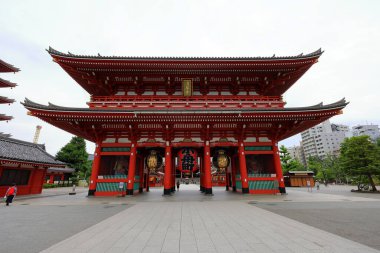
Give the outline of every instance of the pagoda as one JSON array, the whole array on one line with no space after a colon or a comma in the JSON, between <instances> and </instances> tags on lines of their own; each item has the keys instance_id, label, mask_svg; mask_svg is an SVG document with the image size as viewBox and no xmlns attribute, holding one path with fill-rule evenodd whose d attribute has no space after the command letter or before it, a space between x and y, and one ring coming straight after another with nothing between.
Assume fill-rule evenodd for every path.
<instances>
[{"instance_id":1,"label":"pagoda","mask_svg":"<svg viewBox=\"0 0 380 253\"><path fill-rule=\"evenodd\" d=\"M0 59L0 73L12 72L14 73L20 71L19 69L10 64L5 62ZM4 79L0 78L0 88L12 88L16 86L16 84ZM14 102L16 100L1 96L0 97L0 104L10 104ZM14 117L1 114L0 115L0 121L7 121L12 119Z\"/></svg>"},{"instance_id":2,"label":"pagoda","mask_svg":"<svg viewBox=\"0 0 380 253\"><path fill-rule=\"evenodd\" d=\"M30 114L68 132L94 142L96 146L88 194L98 196L113 196L148 191L154 180L164 184L164 195L173 194L177 180L194 180L200 184L200 190L206 194L212 194L212 185L223 185L228 190L254 194L266 194L285 193L285 188L278 148L278 142L341 113L347 103L344 99L328 105L319 104L305 107L286 107L282 95L317 61L323 52L318 50L309 54L284 57L201 58L197 57L140 57L88 56L62 52L49 48L48 53L78 84L90 94L88 108L65 107L52 104L42 105L25 99L24 104Z\"/></svg>"}]
</instances>

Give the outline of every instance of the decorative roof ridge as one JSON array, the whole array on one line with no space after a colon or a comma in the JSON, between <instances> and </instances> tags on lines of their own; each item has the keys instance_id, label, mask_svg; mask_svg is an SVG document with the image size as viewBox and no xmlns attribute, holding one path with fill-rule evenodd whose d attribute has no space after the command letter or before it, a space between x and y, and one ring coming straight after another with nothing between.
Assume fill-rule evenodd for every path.
<instances>
[{"instance_id":1,"label":"decorative roof ridge","mask_svg":"<svg viewBox=\"0 0 380 253\"><path fill-rule=\"evenodd\" d=\"M20 70L19 68L15 67L12 65L0 59L0 64L1 64L7 67L12 70L14 71L5 71L8 72L19 72Z\"/></svg>"},{"instance_id":2,"label":"decorative roof ridge","mask_svg":"<svg viewBox=\"0 0 380 253\"><path fill-rule=\"evenodd\" d=\"M17 86L17 84L4 79L0 78L0 82L8 85L11 87L13 87Z\"/></svg>"},{"instance_id":3,"label":"decorative roof ridge","mask_svg":"<svg viewBox=\"0 0 380 253\"><path fill-rule=\"evenodd\" d=\"M321 48L313 52L304 55L303 53L295 56L282 56L276 57L275 54L270 57L153 57L131 56L103 56L98 53L98 55L84 55L74 54L70 52L66 53L61 52L49 46L46 50L50 55L54 55L59 56L70 58L98 59L107 60L118 60L122 59L127 60L260 60L264 61L271 60L291 60L318 57L324 52Z\"/></svg>"},{"instance_id":4,"label":"decorative roof ridge","mask_svg":"<svg viewBox=\"0 0 380 253\"><path fill-rule=\"evenodd\" d=\"M115 110L105 109L107 110L97 109L84 108L68 107L60 106L50 103L49 102L47 106L32 101L26 98L25 98L24 102L20 103L26 107L27 107L39 109L54 110L62 110L81 111L85 111L97 113L98 112L123 112L120 110ZM279 111L284 111L301 110L326 109L342 107L342 108L346 106L350 102L346 102L345 98L342 98L342 99L336 102L329 104L323 105L323 103L322 102L318 104L310 106L300 107L291 107L279 109L277 108L255 108L251 110L253 111L272 111L277 109ZM136 112L138 111L137 109ZM187 110L190 111L192 110Z\"/></svg>"}]
</instances>

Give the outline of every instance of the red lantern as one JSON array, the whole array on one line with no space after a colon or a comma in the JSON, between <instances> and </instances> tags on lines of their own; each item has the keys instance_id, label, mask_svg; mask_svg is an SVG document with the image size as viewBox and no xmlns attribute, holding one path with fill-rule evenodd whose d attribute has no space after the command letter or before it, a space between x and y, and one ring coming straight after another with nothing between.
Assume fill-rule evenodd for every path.
<instances>
[{"instance_id":1,"label":"red lantern","mask_svg":"<svg viewBox=\"0 0 380 253\"><path fill-rule=\"evenodd\" d=\"M186 173L195 172L197 169L198 171L197 156L197 151L191 148L182 148L178 153L178 169L182 172Z\"/></svg>"}]
</instances>

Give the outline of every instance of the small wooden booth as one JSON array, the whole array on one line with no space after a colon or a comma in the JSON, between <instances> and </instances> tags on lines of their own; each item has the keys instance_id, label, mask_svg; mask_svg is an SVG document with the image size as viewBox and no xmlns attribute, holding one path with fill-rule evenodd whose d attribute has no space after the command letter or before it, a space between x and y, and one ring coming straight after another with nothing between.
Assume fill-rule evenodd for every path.
<instances>
[{"instance_id":1,"label":"small wooden booth","mask_svg":"<svg viewBox=\"0 0 380 253\"><path fill-rule=\"evenodd\" d=\"M310 181L310 186L313 187L314 187L314 172L312 171L289 171L284 177L286 187L307 187L307 181Z\"/></svg>"}]
</instances>

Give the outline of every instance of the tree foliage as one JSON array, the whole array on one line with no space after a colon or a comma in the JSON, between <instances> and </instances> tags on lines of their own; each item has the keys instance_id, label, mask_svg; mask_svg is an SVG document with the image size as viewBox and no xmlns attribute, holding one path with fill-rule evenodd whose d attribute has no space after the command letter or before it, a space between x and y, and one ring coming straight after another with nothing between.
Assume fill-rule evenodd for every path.
<instances>
[{"instance_id":1,"label":"tree foliage","mask_svg":"<svg viewBox=\"0 0 380 253\"><path fill-rule=\"evenodd\" d=\"M83 138L77 137L73 137L68 144L65 145L56 155L56 159L57 159L68 164L68 166L75 169L74 177L78 176L86 179L90 175L91 167L91 162L88 161L88 154L86 151L86 144Z\"/></svg>"},{"instance_id":2,"label":"tree foliage","mask_svg":"<svg viewBox=\"0 0 380 253\"><path fill-rule=\"evenodd\" d=\"M304 166L303 165L300 161L297 160L292 158L289 153L287 149L284 145L281 145L279 150L282 168L284 174L288 172L289 171L300 171L305 170Z\"/></svg>"},{"instance_id":3,"label":"tree foliage","mask_svg":"<svg viewBox=\"0 0 380 253\"><path fill-rule=\"evenodd\" d=\"M308 166L309 170L313 171L317 179L322 181L327 182L335 181L339 183L345 181L346 179L346 175L342 170L339 159L335 156L331 155L327 155L327 157L323 159L322 159L318 157L309 157L308 160Z\"/></svg>"},{"instance_id":4,"label":"tree foliage","mask_svg":"<svg viewBox=\"0 0 380 253\"><path fill-rule=\"evenodd\" d=\"M374 182L372 176L380 175L380 153L379 142L373 144L368 136L355 136L345 140L341 145L341 155L340 157L342 169L350 176L365 176L368 178L368 182L372 185L372 190L375 191L377 190Z\"/></svg>"}]
</instances>

